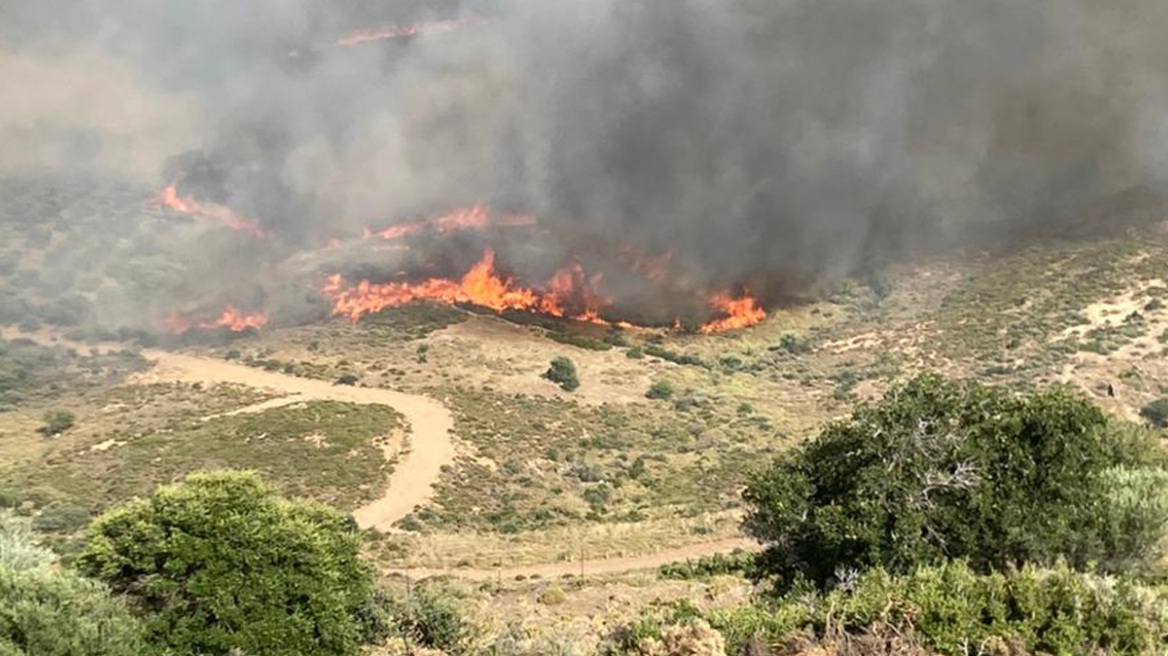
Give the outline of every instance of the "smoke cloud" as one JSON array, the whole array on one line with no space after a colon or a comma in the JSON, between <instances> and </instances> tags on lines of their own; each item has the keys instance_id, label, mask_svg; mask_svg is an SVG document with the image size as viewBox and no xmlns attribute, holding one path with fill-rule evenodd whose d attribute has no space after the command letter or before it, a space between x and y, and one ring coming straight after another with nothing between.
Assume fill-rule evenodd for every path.
<instances>
[{"instance_id":1,"label":"smoke cloud","mask_svg":"<svg viewBox=\"0 0 1168 656\"><path fill-rule=\"evenodd\" d=\"M617 240L652 254L670 252L685 275L715 289L744 283L771 299L913 252L1058 228L1086 206L1130 189L1164 191L1168 162L1168 5L1159 0L556 0L335 2L300 0L161 2L155 0L10 0L0 8L0 173L72 171L160 186L181 175L190 193L259 220L272 238L264 244L184 236L185 298L198 303L252 280L272 295L325 256L313 256L328 239L480 202L504 212L534 214L552 237L519 270ZM460 20L456 28L341 47L336 42L356 30Z\"/></svg>"}]
</instances>

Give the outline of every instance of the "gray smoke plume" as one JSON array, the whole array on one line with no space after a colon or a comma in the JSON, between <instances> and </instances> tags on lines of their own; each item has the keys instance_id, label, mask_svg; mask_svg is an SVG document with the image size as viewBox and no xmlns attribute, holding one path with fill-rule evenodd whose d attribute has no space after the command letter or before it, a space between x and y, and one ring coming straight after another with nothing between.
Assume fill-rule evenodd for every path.
<instances>
[{"instance_id":1,"label":"gray smoke plume","mask_svg":"<svg viewBox=\"0 0 1168 656\"><path fill-rule=\"evenodd\" d=\"M139 180L155 187L183 175L190 193L259 219L272 239L260 245L205 238L183 244L184 288L191 303L237 286L242 276L270 290L316 259L312 254L328 239L481 201L501 211L535 214L551 236L530 262L508 262L517 271L542 271L592 244L628 243L647 253L671 252L686 277L714 289L745 283L771 299L921 249L1003 240L1069 225L1091 204L1131 189L1163 192L1168 166L1168 6L1160 0L509 0L471 2L274 0L260 2L123 0L7 0L0 16L0 172L66 171ZM336 41L355 30L461 19L458 29L340 47ZM1101 216L1090 228L1106 232L1110 216Z\"/></svg>"}]
</instances>

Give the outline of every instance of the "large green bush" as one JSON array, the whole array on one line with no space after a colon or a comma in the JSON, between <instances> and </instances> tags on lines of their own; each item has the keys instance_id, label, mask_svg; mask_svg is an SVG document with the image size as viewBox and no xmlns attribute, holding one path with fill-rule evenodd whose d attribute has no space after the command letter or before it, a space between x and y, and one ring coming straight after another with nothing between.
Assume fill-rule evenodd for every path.
<instances>
[{"instance_id":1,"label":"large green bush","mask_svg":"<svg viewBox=\"0 0 1168 656\"><path fill-rule=\"evenodd\" d=\"M0 513L0 654L7 656L140 656L146 652L141 626L122 600L112 597L106 587L58 566L51 552L37 544L26 522L7 513Z\"/></svg>"},{"instance_id":2,"label":"large green bush","mask_svg":"<svg viewBox=\"0 0 1168 656\"><path fill-rule=\"evenodd\" d=\"M1028 562L1051 563L1062 557L1078 568L1095 561L1108 571L1153 561L1158 540L1151 535L1165 524L1165 504L1135 504L1114 487L1120 479L1145 490L1153 473L1132 474L1143 467L1152 447L1131 430L1115 430L1103 413L1084 399L1062 390L1015 394L1002 389L952 382L927 374L889 391L879 403L857 407L851 418L829 425L816 439L753 478L744 495L750 507L746 528L767 546L762 567L788 583L802 576L823 585L842 568L860 570L877 565L898 572L947 558L966 558L980 571ZM1138 544L1123 533L1125 526L1143 526ZM1116 467L1128 468L1128 475L1118 475Z\"/></svg>"},{"instance_id":3,"label":"large green bush","mask_svg":"<svg viewBox=\"0 0 1168 656\"><path fill-rule=\"evenodd\" d=\"M100 517L91 528L91 537L77 562L84 572L109 584L115 591L128 595L145 618L152 641L175 654L225 654L235 649L247 654L357 654L367 635L364 620L373 599L372 571L359 557L360 539L348 518L321 504L285 501L253 473L220 472L189 475L182 484L158 489L149 499L133 501Z\"/></svg>"}]
</instances>

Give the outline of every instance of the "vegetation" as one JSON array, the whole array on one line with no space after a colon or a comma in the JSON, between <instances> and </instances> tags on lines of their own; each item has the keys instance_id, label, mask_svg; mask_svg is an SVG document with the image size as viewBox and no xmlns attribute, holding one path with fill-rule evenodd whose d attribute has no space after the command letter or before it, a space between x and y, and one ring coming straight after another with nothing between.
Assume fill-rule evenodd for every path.
<instances>
[{"instance_id":1,"label":"vegetation","mask_svg":"<svg viewBox=\"0 0 1168 656\"><path fill-rule=\"evenodd\" d=\"M43 418L44 424L40 431L45 435L52 437L60 434L73 427L75 423L75 416L73 412L67 410L57 409L46 411Z\"/></svg>"},{"instance_id":2,"label":"vegetation","mask_svg":"<svg viewBox=\"0 0 1168 656\"><path fill-rule=\"evenodd\" d=\"M662 642L687 634L708 644L724 644L725 653L760 653L760 647L780 653L809 640L832 647L827 653L889 653L964 656L977 653L1027 654L1160 656L1168 633L1168 600L1153 589L1132 581L1076 572L1062 563L1046 570L1030 565L1003 573L979 574L961 560L940 565L919 567L899 576L878 568L853 574L828 594L802 590L736 608L702 613L686 602L651 608L632 622L617 627L605 641L608 654L724 653L720 651L652 651Z\"/></svg>"},{"instance_id":3,"label":"vegetation","mask_svg":"<svg viewBox=\"0 0 1168 656\"><path fill-rule=\"evenodd\" d=\"M1133 544L1118 526L1146 525L1162 531L1168 520L1164 502L1140 506L1116 501L1115 482L1156 479L1161 471L1114 476L1115 467L1143 470L1152 456L1150 444L1131 433L1114 430L1102 412L1083 399L1061 390L1021 394L924 375L889 391L878 404L859 406L850 419L829 425L813 442L780 458L775 466L753 478L744 496L751 509L745 527L768 547L763 566L789 584L802 577L823 585L844 572L879 566L898 573L947 558L966 558L980 572L1026 562L1051 563L1062 557L1078 568L1097 562L1104 570L1148 566L1158 558L1157 544Z\"/></svg>"},{"instance_id":4,"label":"vegetation","mask_svg":"<svg viewBox=\"0 0 1168 656\"><path fill-rule=\"evenodd\" d=\"M409 645L438 650L452 656L473 653L471 650L478 632L449 598L423 587L406 595L389 596L382 599L382 607L392 623L391 633L401 638Z\"/></svg>"},{"instance_id":5,"label":"vegetation","mask_svg":"<svg viewBox=\"0 0 1168 656\"><path fill-rule=\"evenodd\" d=\"M646 393L646 398L657 400L666 400L671 398L674 393L674 387L667 381L663 380L659 380L654 382Z\"/></svg>"},{"instance_id":6,"label":"vegetation","mask_svg":"<svg viewBox=\"0 0 1168 656\"><path fill-rule=\"evenodd\" d=\"M562 356L557 356L551 360L549 369L545 373L543 377L559 385L563 390L571 392L578 388L580 385L575 365L569 358Z\"/></svg>"},{"instance_id":7,"label":"vegetation","mask_svg":"<svg viewBox=\"0 0 1168 656\"><path fill-rule=\"evenodd\" d=\"M604 341L599 341L573 333L555 332L548 332L547 335L552 341L577 347L582 349L594 351L607 351L613 348L614 344Z\"/></svg>"},{"instance_id":8,"label":"vegetation","mask_svg":"<svg viewBox=\"0 0 1168 656\"><path fill-rule=\"evenodd\" d=\"M108 584L116 592L127 595L144 618L151 642L176 654L220 654L235 650L251 654L356 654L368 635L358 618L373 602L372 572L359 558L360 540L350 519L323 505L283 500L253 473L221 472L189 475L181 485L162 487L147 499L133 501L104 515L94 522L87 547L77 560L82 571Z\"/></svg>"},{"instance_id":9,"label":"vegetation","mask_svg":"<svg viewBox=\"0 0 1168 656\"><path fill-rule=\"evenodd\" d=\"M146 652L141 625L122 600L111 596L106 587L59 566L52 552L38 545L25 521L6 512L0 512L0 654L7 656L139 656Z\"/></svg>"},{"instance_id":10,"label":"vegetation","mask_svg":"<svg viewBox=\"0 0 1168 656\"><path fill-rule=\"evenodd\" d=\"M160 386L128 388L100 399L118 407L102 418L116 425L116 430L89 433L85 425L71 430L69 443L53 444L45 456L10 474L0 471L0 480L11 479L14 487L39 492L40 496L98 510L133 497L147 495L158 486L198 470L226 467L260 471L285 494L315 499L348 511L376 495L391 471L378 442L402 422L399 414L385 406L315 401L251 413L230 414L232 410L263 400L264 396L223 389ZM153 407L170 408L159 417L151 416Z\"/></svg>"},{"instance_id":11,"label":"vegetation","mask_svg":"<svg viewBox=\"0 0 1168 656\"><path fill-rule=\"evenodd\" d=\"M1140 411L1140 415L1152 425L1159 428L1168 428L1168 397L1163 397L1144 406Z\"/></svg>"}]
</instances>

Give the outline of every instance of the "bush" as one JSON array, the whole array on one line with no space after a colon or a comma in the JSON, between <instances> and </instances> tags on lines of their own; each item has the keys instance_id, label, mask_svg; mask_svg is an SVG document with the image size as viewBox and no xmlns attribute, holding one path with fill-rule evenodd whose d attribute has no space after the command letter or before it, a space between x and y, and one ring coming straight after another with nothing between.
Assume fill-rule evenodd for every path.
<instances>
[{"instance_id":1,"label":"bush","mask_svg":"<svg viewBox=\"0 0 1168 656\"><path fill-rule=\"evenodd\" d=\"M1144 406L1140 411L1140 415L1152 425L1158 428L1168 428L1168 397L1163 397Z\"/></svg>"},{"instance_id":2,"label":"bush","mask_svg":"<svg viewBox=\"0 0 1168 656\"><path fill-rule=\"evenodd\" d=\"M339 385L354 386L360 381L359 377L351 373L345 373L338 377L334 384Z\"/></svg>"},{"instance_id":3,"label":"bush","mask_svg":"<svg viewBox=\"0 0 1168 656\"><path fill-rule=\"evenodd\" d=\"M285 501L253 473L219 472L189 475L182 484L160 488L147 499L130 502L96 519L78 565L84 572L109 584L115 591L127 595L144 618L151 641L173 654L222 654L236 649L248 654L357 654L366 635L359 617L373 602L372 573L359 557L360 538L347 517L321 504Z\"/></svg>"},{"instance_id":4,"label":"bush","mask_svg":"<svg viewBox=\"0 0 1168 656\"><path fill-rule=\"evenodd\" d=\"M122 600L112 597L103 585L83 578L58 566L51 552L37 544L25 520L0 512L0 654L7 656L138 656L145 653L142 628Z\"/></svg>"},{"instance_id":5,"label":"bush","mask_svg":"<svg viewBox=\"0 0 1168 656\"><path fill-rule=\"evenodd\" d=\"M1029 566L1011 572L979 575L961 561L940 566L919 568L904 576L894 576L878 568L850 577L847 584L827 594L792 593L768 603L712 613L709 622L722 633L732 654L753 639L778 647L795 639L806 626L816 638L829 638L834 634L890 633L914 637L937 652L951 656L965 656L971 653L1043 653L1077 656L1113 655L1144 656L1160 655L1168 632L1168 601L1153 590L1128 581L1075 572L1063 564L1047 570Z\"/></svg>"},{"instance_id":6,"label":"bush","mask_svg":"<svg viewBox=\"0 0 1168 656\"><path fill-rule=\"evenodd\" d=\"M71 411L58 409L54 409L46 412L43 417L44 425L39 431L46 436L55 436L60 434L73 427L75 423L75 415Z\"/></svg>"},{"instance_id":7,"label":"bush","mask_svg":"<svg viewBox=\"0 0 1168 656\"><path fill-rule=\"evenodd\" d=\"M556 342L577 347L582 349L596 351L607 351L614 347L611 343L594 340L583 336L570 333L550 332L547 335L549 339Z\"/></svg>"},{"instance_id":8,"label":"bush","mask_svg":"<svg viewBox=\"0 0 1168 656\"><path fill-rule=\"evenodd\" d=\"M644 354L658 358L681 365L705 366L704 362L696 356L674 352L655 345L648 345L643 348Z\"/></svg>"},{"instance_id":9,"label":"bush","mask_svg":"<svg viewBox=\"0 0 1168 656\"><path fill-rule=\"evenodd\" d=\"M671 384L668 381L660 380L653 383L646 393L646 398L657 400L667 400L673 396L674 390Z\"/></svg>"},{"instance_id":10,"label":"bush","mask_svg":"<svg viewBox=\"0 0 1168 656\"><path fill-rule=\"evenodd\" d=\"M580 385L574 363L569 358L562 356L557 356L551 360L549 369L545 373L543 377L557 384L565 391L574 391Z\"/></svg>"},{"instance_id":11,"label":"bush","mask_svg":"<svg viewBox=\"0 0 1168 656\"><path fill-rule=\"evenodd\" d=\"M859 570L878 565L899 573L946 558L967 558L980 571L1028 561L1051 563L1062 556L1078 568L1096 560L1107 571L1127 563L1152 559L1156 544L1117 541L1112 534L1117 524L1156 525L1160 518L1140 515L1152 508L1126 505L1122 519L1106 515L1116 507L1108 502L1108 471L1118 466L1138 467L1152 446L1111 427L1102 412L1083 399L1061 390L1018 395L973 384L961 385L928 374L889 391L877 405L859 405L850 419L829 425L813 442L784 456L772 468L752 478L744 495L750 507L746 528L767 546L763 567L789 584L800 576L825 585L840 568Z\"/></svg>"},{"instance_id":12,"label":"bush","mask_svg":"<svg viewBox=\"0 0 1168 656\"><path fill-rule=\"evenodd\" d=\"M63 502L54 502L43 508L37 516L33 518L32 523L34 530L44 533L70 533L85 526L89 521L91 514L87 508Z\"/></svg>"},{"instance_id":13,"label":"bush","mask_svg":"<svg viewBox=\"0 0 1168 656\"><path fill-rule=\"evenodd\" d=\"M758 558L757 554L741 550L736 550L728 554L716 554L705 556L693 561L685 561L672 563L661 566L657 571L660 577L667 579L685 580L707 578L714 576L729 575L743 576L752 578L757 575Z\"/></svg>"},{"instance_id":14,"label":"bush","mask_svg":"<svg viewBox=\"0 0 1168 656\"><path fill-rule=\"evenodd\" d=\"M559 586L552 584L539 593L537 601L544 605L558 605L564 603L567 599L566 593Z\"/></svg>"},{"instance_id":15,"label":"bush","mask_svg":"<svg viewBox=\"0 0 1168 656\"><path fill-rule=\"evenodd\" d=\"M408 599L392 598L388 605L388 610L397 631L414 645L438 650L451 655L469 654L476 637L475 629L458 611L451 602L424 588L414 589Z\"/></svg>"}]
</instances>

